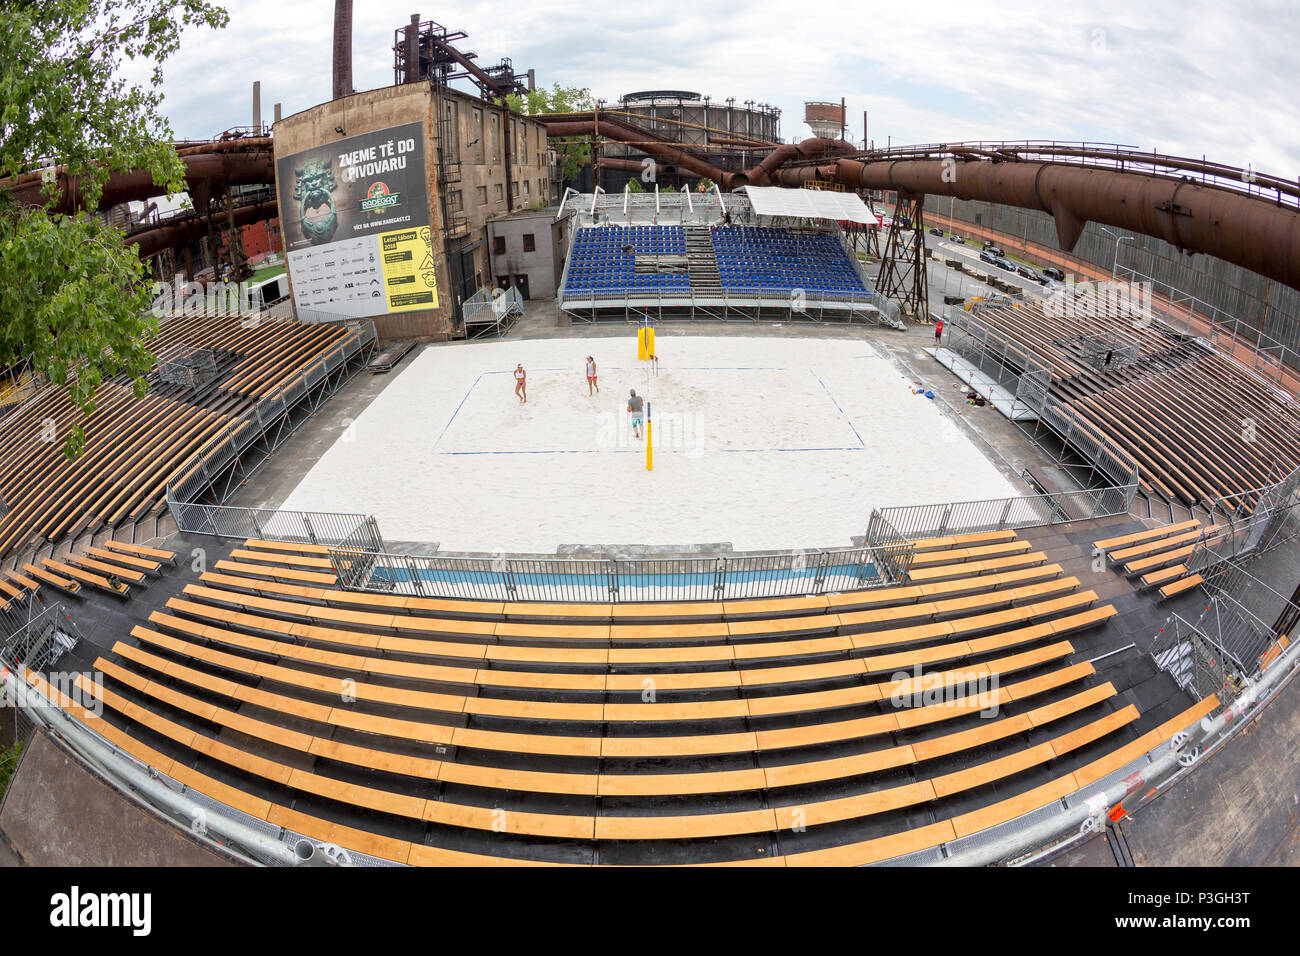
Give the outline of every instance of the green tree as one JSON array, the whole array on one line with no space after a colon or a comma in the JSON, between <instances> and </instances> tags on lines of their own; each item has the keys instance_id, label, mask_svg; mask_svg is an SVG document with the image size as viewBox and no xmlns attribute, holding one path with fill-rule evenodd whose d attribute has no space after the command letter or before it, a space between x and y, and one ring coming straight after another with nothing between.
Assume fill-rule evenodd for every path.
<instances>
[{"instance_id":1,"label":"green tree","mask_svg":"<svg viewBox=\"0 0 1300 956\"><path fill-rule=\"evenodd\" d=\"M596 102L589 88L562 87L557 81L550 89L540 88L529 92L524 96L510 94L505 99L510 110L521 115L534 116L544 114L584 112L595 109ZM562 165L564 179L569 182L577 176L582 167L591 163L591 145L588 137L582 136L548 138L549 148L555 150Z\"/></svg>"},{"instance_id":2,"label":"green tree","mask_svg":"<svg viewBox=\"0 0 1300 956\"><path fill-rule=\"evenodd\" d=\"M633 193L642 193L646 191L641 184L639 178L635 177L629 179L627 189Z\"/></svg>"},{"instance_id":3,"label":"green tree","mask_svg":"<svg viewBox=\"0 0 1300 956\"><path fill-rule=\"evenodd\" d=\"M0 364L10 365L30 356L34 370L58 385L71 385L71 398L87 417L94 411L96 390L106 377L126 373L142 396L152 357L146 344L157 325L147 312L152 298L143 263L117 230L95 216L108 176L121 170L146 169L157 186L175 194L184 190L184 168L172 145L171 127L161 113L161 64L177 50L186 26L224 27L229 19L223 8L201 0L22 0L0 3L0 317ZM33 175L43 179L42 205L19 205L6 189ZM120 73L127 62L152 66L147 83L131 84ZM85 444L79 423L66 435L65 452L74 458ZM54 165L76 180L76 196L66 203Z\"/></svg>"}]
</instances>

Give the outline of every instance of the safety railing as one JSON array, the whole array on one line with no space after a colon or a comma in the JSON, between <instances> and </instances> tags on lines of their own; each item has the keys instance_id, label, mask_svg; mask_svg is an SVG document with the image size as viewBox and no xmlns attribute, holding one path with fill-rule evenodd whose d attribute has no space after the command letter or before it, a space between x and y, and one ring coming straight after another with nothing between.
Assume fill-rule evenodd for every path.
<instances>
[{"instance_id":1,"label":"safety railing","mask_svg":"<svg viewBox=\"0 0 1300 956\"><path fill-rule=\"evenodd\" d=\"M373 516L358 514L293 511L227 506L193 502L168 502L181 533L233 538L278 540L324 546L336 546L355 541L358 535L370 534L376 548L381 546Z\"/></svg>"},{"instance_id":2,"label":"safety railing","mask_svg":"<svg viewBox=\"0 0 1300 956\"><path fill-rule=\"evenodd\" d=\"M740 554L663 558L535 558L499 556L478 557L377 553L344 547L330 549L330 559L341 584L356 589L438 597L512 601L582 602L710 601L814 594L896 585L910 563L910 544L897 542L890 545L761 554Z\"/></svg>"},{"instance_id":3,"label":"safety railing","mask_svg":"<svg viewBox=\"0 0 1300 956\"><path fill-rule=\"evenodd\" d=\"M1289 401L1300 401L1300 353L1273 337L1256 326L1237 318L1217 307L1175 287L1129 267L1116 266L1115 276L1134 284L1146 282L1167 305L1158 320L1178 332L1203 338L1218 351L1285 393ZM1236 345L1242 345L1250 357L1243 362Z\"/></svg>"},{"instance_id":4,"label":"safety railing","mask_svg":"<svg viewBox=\"0 0 1300 956\"><path fill-rule=\"evenodd\" d=\"M903 539L913 541L922 538L1043 526L1077 520L1087 520L1127 514L1136 494L1138 482L1129 484L1029 496L924 505L888 507L874 512Z\"/></svg>"}]
</instances>

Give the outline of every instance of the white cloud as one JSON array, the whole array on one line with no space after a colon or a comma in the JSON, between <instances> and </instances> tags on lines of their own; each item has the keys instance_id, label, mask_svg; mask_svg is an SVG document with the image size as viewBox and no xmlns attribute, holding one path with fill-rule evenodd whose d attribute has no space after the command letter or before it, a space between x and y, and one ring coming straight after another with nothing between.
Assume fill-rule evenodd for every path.
<instances>
[{"instance_id":1,"label":"white cloud","mask_svg":"<svg viewBox=\"0 0 1300 956\"><path fill-rule=\"evenodd\" d=\"M793 5L786 0L722 3L709 0L673 5L595 5L569 0L532 0L528 6L469 0L441 13L447 26L470 34L459 45L487 65L509 55L517 69L536 68L539 84L585 85L609 101L636 89L679 88L778 105L786 138L808 135L801 113L804 99L846 99L851 132L860 139L862 110L870 110L871 138L896 144L967 139L1045 139L1114 142L1225 162L1288 178L1300 174L1300 132L1291 120L1292 62L1300 16L1288 3L1269 0L1223 5L1197 0L1093 0L1086 7L1026 0L947 0L908 4ZM218 34L193 31L165 72L166 108L179 135L198 139L251 121L251 81L262 80L264 120L281 101L287 116L330 97L332 3L227 0L232 25ZM354 23L354 83L362 89L391 84L393 31L409 21L410 4L378 0L356 4Z\"/></svg>"}]
</instances>

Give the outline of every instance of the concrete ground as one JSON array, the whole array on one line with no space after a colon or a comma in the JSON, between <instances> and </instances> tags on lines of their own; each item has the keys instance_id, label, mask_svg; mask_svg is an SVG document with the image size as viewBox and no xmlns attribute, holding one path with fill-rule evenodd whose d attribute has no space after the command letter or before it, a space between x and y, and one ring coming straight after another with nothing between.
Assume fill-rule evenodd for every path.
<instances>
[{"instance_id":1,"label":"concrete ground","mask_svg":"<svg viewBox=\"0 0 1300 956\"><path fill-rule=\"evenodd\" d=\"M0 808L0 866L223 866L229 863L190 840L179 829L169 825L137 806L96 776L39 730L30 742Z\"/></svg>"}]
</instances>

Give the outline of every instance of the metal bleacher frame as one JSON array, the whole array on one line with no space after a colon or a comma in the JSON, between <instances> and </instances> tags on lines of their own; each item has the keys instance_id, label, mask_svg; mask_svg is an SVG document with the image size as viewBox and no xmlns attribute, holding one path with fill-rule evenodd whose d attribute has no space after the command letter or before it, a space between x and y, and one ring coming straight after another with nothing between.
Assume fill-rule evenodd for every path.
<instances>
[{"instance_id":1,"label":"metal bleacher frame","mask_svg":"<svg viewBox=\"0 0 1300 956\"><path fill-rule=\"evenodd\" d=\"M558 307L576 321L595 323L603 318L639 321L648 318L677 318L713 320L779 318L788 320L802 318L819 323L829 322L889 324L886 303L871 287L870 279L837 225L827 229L822 223L819 230L836 237L868 292L861 296L848 294L836 296L803 293L801 310L793 308L791 296L757 288L741 291L723 289L719 295L700 296L693 291L667 293L652 291L605 294L569 292L569 273L576 241L582 229L604 225L716 226L729 211L734 225L758 225L758 218L745 195L714 190L705 194L658 190L654 192L611 194L599 190L592 194L567 194L556 217L567 214L575 216L557 298Z\"/></svg>"}]
</instances>

